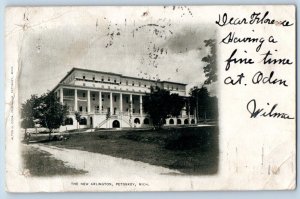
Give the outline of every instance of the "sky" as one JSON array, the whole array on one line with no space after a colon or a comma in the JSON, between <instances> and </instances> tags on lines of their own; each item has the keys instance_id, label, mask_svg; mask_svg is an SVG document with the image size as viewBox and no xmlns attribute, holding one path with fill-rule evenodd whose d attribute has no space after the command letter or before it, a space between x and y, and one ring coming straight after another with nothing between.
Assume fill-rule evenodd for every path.
<instances>
[{"instance_id":1,"label":"sky","mask_svg":"<svg viewBox=\"0 0 300 199\"><path fill-rule=\"evenodd\" d=\"M214 39L216 36L216 30L211 26L206 24L196 23L192 15L192 10L185 8L175 7L180 10L161 17L153 16L147 11L141 12L139 17L128 18L120 17L116 20L115 18L104 14L89 16L89 21L84 23L74 20L72 22L64 21L64 18L71 17L73 13L67 14L58 20L59 25L55 26L45 24L29 27L21 42L20 61L21 68L19 81L20 101L23 102L33 94L40 95L54 88L59 82L73 67L117 73L140 78L165 81L174 81L188 84L187 89L196 86L201 86L205 79L202 67L207 64L200 60L208 54L210 49L204 46L204 40L209 39ZM31 13L24 13L24 19L30 21ZM215 85L209 87L210 92L215 95ZM178 13L186 20L183 21L178 20ZM172 15L177 15L176 21Z\"/></svg>"}]
</instances>

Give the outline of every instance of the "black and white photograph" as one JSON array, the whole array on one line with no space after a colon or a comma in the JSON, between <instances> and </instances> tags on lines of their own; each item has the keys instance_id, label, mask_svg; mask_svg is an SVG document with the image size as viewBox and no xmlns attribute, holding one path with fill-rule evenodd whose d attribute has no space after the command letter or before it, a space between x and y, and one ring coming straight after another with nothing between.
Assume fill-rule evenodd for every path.
<instances>
[{"instance_id":1,"label":"black and white photograph","mask_svg":"<svg viewBox=\"0 0 300 199\"><path fill-rule=\"evenodd\" d=\"M153 173L153 175L210 175L218 173L218 117L216 89L217 76L216 63L216 29L205 24L205 29L186 23L182 24L164 16L156 20L151 20L150 11L146 9L139 18L119 18L117 22L104 15L92 19L94 24L87 26L75 26L71 24L59 28L43 30L25 36L20 54L19 98L21 117L21 127L23 139L22 152L24 172L30 176L85 175L93 175L100 176L106 173L123 174L134 172ZM160 9L187 18L193 18L192 9L185 6L169 6ZM30 21L31 12L24 12L24 21Z\"/></svg>"}]
</instances>

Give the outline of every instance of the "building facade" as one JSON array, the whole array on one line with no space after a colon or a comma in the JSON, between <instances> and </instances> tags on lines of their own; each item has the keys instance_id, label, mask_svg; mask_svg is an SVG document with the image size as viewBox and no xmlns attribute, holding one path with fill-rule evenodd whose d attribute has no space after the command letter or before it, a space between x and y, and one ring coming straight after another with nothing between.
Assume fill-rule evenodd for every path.
<instances>
[{"instance_id":1,"label":"building facade","mask_svg":"<svg viewBox=\"0 0 300 199\"><path fill-rule=\"evenodd\" d=\"M186 84L166 81L156 81L132 77L126 76L120 74L97 71L77 68L73 68L60 82L54 89L61 102L69 107L69 114L64 124L60 129L61 131L74 129L77 128L77 123L75 115L75 112L79 112L81 116L80 124L80 128L113 128L136 127L147 127L152 125L151 119L143 110L143 97L148 93L150 93L151 86L156 86L170 91L170 93L176 93L180 96L184 97L188 97L186 94ZM194 116L187 113L186 108L184 107L179 117L166 119L165 125L176 125L193 124L197 122Z\"/></svg>"}]
</instances>

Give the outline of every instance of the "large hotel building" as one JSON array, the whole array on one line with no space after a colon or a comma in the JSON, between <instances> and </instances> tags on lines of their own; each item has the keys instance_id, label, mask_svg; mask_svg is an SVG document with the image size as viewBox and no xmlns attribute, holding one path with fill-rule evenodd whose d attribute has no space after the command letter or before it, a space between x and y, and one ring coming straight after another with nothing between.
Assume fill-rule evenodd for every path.
<instances>
[{"instance_id":1,"label":"large hotel building","mask_svg":"<svg viewBox=\"0 0 300 199\"><path fill-rule=\"evenodd\" d=\"M69 108L69 114L63 126L61 126L60 130L68 130L77 128L75 112L79 112L81 116L80 124L80 128L112 128L135 127L146 127L151 125L151 119L143 110L143 96L150 92L150 86L156 86L168 90L172 93L176 93L184 98L188 97L186 93L186 84L166 81L156 81L126 76L120 74L97 71L77 68L73 68L59 83L54 89L62 104L66 104ZM164 121L165 125L177 125L196 124L196 118L187 112L185 106L181 112L181 116L174 118L169 118Z\"/></svg>"}]
</instances>

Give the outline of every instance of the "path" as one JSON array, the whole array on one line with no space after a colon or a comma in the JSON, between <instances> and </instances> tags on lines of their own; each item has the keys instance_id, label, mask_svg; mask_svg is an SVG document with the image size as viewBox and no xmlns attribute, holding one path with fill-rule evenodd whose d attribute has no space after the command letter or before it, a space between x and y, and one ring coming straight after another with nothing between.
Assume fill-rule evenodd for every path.
<instances>
[{"instance_id":1,"label":"path","mask_svg":"<svg viewBox=\"0 0 300 199\"><path fill-rule=\"evenodd\" d=\"M151 165L147 163L114 157L97 153L90 152L72 149L61 148L53 146L39 144L35 144L30 146L32 146L44 151L48 152L53 155L53 157L59 160L62 160L66 165L76 169L80 169L84 170L88 172L85 176L97 176L114 177L137 176L149 176L175 174L180 174L180 172L176 170L172 170L164 167Z\"/></svg>"}]
</instances>

